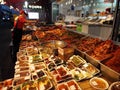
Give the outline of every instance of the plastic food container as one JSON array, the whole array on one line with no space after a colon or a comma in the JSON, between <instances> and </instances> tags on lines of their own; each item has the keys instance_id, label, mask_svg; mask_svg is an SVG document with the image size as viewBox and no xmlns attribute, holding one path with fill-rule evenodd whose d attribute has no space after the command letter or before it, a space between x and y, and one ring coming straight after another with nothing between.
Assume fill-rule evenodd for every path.
<instances>
[{"instance_id":1,"label":"plastic food container","mask_svg":"<svg viewBox=\"0 0 120 90\"><path fill-rule=\"evenodd\" d=\"M19 61L28 61L29 59L27 55L22 55L18 57L17 57Z\"/></svg>"},{"instance_id":2,"label":"plastic food container","mask_svg":"<svg viewBox=\"0 0 120 90\"><path fill-rule=\"evenodd\" d=\"M14 86L12 90L21 90L22 88L22 86L20 85L16 86Z\"/></svg>"},{"instance_id":3,"label":"plastic food container","mask_svg":"<svg viewBox=\"0 0 120 90\"><path fill-rule=\"evenodd\" d=\"M71 80L67 82L67 84L69 88L69 90L81 90L81 89L75 80Z\"/></svg>"},{"instance_id":4,"label":"plastic food container","mask_svg":"<svg viewBox=\"0 0 120 90\"><path fill-rule=\"evenodd\" d=\"M46 67L45 63L41 62L37 64L34 64L35 70L39 70L47 68Z\"/></svg>"},{"instance_id":5,"label":"plastic food container","mask_svg":"<svg viewBox=\"0 0 120 90\"><path fill-rule=\"evenodd\" d=\"M29 81L22 84L22 90L38 90L37 83L33 81Z\"/></svg>"},{"instance_id":6,"label":"plastic food container","mask_svg":"<svg viewBox=\"0 0 120 90\"><path fill-rule=\"evenodd\" d=\"M58 58L57 57L54 61L57 66L62 64L63 62L64 61Z\"/></svg>"},{"instance_id":7,"label":"plastic food container","mask_svg":"<svg viewBox=\"0 0 120 90\"><path fill-rule=\"evenodd\" d=\"M38 89L41 90L51 90L51 89L53 86L50 80L46 75L45 77L43 77L39 79L38 80Z\"/></svg>"},{"instance_id":8,"label":"plastic food container","mask_svg":"<svg viewBox=\"0 0 120 90\"><path fill-rule=\"evenodd\" d=\"M33 55L38 54L38 49L34 47L27 47L26 49L27 55Z\"/></svg>"},{"instance_id":9,"label":"plastic food container","mask_svg":"<svg viewBox=\"0 0 120 90\"><path fill-rule=\"evenodd\" d=\"M36 63L43 62L43 60L40 54L37 54L29 56L30 62L32 63Z\"/></svg>"},{"instance_id":10,"label":"plastic food container","mask_svg":"<svg viewBox=\"0 0 120 90\"><path fill-rule=\"evenodd\" d=\"M0 90L13 90L13 87L11 86L6 86L8 87L4 87L1 89Z\"/></svg>"},{"instance_id":11,"label":"plastic food container","mask_svg":"<svg viewBox=\"0 0 120 90\"><path fill-rule=\"evenodd\" d=\"M71 81L64 82L57 85L57 90L81 90L81 89L75 80L69 80Z\"/></svg>"},{"instance_id":12,"label":"plastic food container","mask_svg":"<svg viewBox=\"0 0 120 90\"><path fill-rule=\"evenodd\" d=\"M11 86L12 86L13 78L9 79L8 79L4 81L4 87Z\"/></svg>"},{"instance_id":13,"label":"plastic food container","mask_svg":"<svg viewBox=\"0 0 120 90\"><path fill-rule=\"evenodd\" d=\"M46 52L47 53L43 52L40 53L43 60L46 59L48 59L50 56L48 52L50 51ZM52 52L51 50L50 52Z\"/></svg>"},{"instance_id":14,"label":"plastic food container","mask_svg":"<svg viewBox=\"0 0 120 90\"><path fill-rule=\"evenodd\" d=\"M62 77L66 76L68 74L66 68L61 65L62 66L57 67L56 69L59 75Z\"/></svg>"},{"instance_id":15,"label":"plastic food container","mask_svg":"<svg viewBox=\"0 0 120 90\"><path fill-rule=\"evenodd\" d=\"M55 69L56 68L56 64L54 62L50 62L48 65L48 69L51 71Z\"/></svg>"},{"instance_id":16,"label":"plastic food container","mask_svg":"<svg viewBox=\"0 0 120 90\"><path fill-rule=\"evenodd\" d=\"M9 79L8 79L4 81L0 82L0 90L12 90L12 86L13 78Z\"/></svg>"},{"instance_id":17,"label":"plastic food container","mask_svg":"<svg viewBox=\"0 0 120 90\"><path fill-rule=\"evenodd\" d=\"M19 72L15 73L14 77L17 78L23 77L30 76L30 71L22 71L24 72Z\"/></svg>"},{"instance_id":18,"label":"plastic food container","mask_svg":"<svg viewBox=\"0 0 120 90\"><path fill-rule=\"evenodd\" d=\"M100 70L96 68L96 67L89 63L85 63L83 66L85 69L93 75L95 75L101 72L100 71Z\"/></svg>"},{"instance_id":19,"label":"plastic food container","mask_svg":"<svg viewBox=\"0 0 120 90\"><path fill-rule=\"evenodd\" d=\"M22 60L24 61L16 61L16 65L17 65L25 63L29 63L29 60L24 60L26 61Z\"/></svg>"},{"instance_id":20,"label":"plastic food container","mask_svg":"<svg viewBox=\"0 0 120 90\"><path fill-rule=\"evenodd\" d=\"M71 70L75 68L75 67L72 62L67 62L67 68Z\"/></svg>"},{"instance_id":21,"label":"plastic food container","mask_svg":"<svg viewBox=\"0 0 120 90\"><path fill-rule=\"evenodd\" d=\"M26 55L27 54L25 50L19 50L21 51L17 52L17 57L19 57L23 55Z\"/></svg>"},{"instance_id":22,"label":"plastic food container","mask_svg":"<svg viewBox=\"0 0 120 90\"><path fill-rule=\"evenodd\" d=\"M113 82L110 86L108 90L120 90L120 81L116 81L118 82Z\"/></svg>"},{"instance_id":23,"label":"plastic food container","mask_svg":"<svg viewBox=\"0 0 120 90\"><path fill-rule=\"evenodd\" d=\"M23 78L15 78L13 81L13 86L17 86L22 84L27 81L30 81L30 79L28 79L21 77Z\"/></svg>"},{"instance_id":24,"label":"plastic food container","mask_svg":"<svg viewBox=\"0 0 120 90\"><path fill-rule=\"evenodd\" d=\"M32 76L32 80L37 80L38 78L38 76L36 72L34 72L30 75Z\"/></svg>"},{"instance_id":25,"label":"plastic food container","mask_svg":"<svg viewBox=\"0 0 120 90\"><path fill-rule=\"evenodd\" d=\"M56 83L57 81L57 83L65 81L72 78L72 76L65 68L65 66L64 68L61 64L61 66L59 66L56 68L54 68L56 69L50 72L51 74L52 76L53 74L53 77Z\"/></svg>"},{"instance_id":26,"label":"plastic food container","mask_svg":"<svg viewBox=\"0 0 120 90\"><path fill-rule=\"evenodd\" d=\"M29 67L29 63L21 63L16 65L15 64L15 69L17 69L25 67Z\"/></svg>"},{"instance_id":27,"label":"plastic food container","mask_svg":"<svg viewBox=\"0 0 120 90\"><path fill-rule=\"evenodd\" d=\"M74 56L70 57L71 62L76 66L78 66L82 64L86 63L86 61L84 59L77 55L72 55Z\"/></svg>"},{"instance_id":28,"label":"plastic food container","mask_svg":"<svg viewBox=\"0 0 120 90\"><path fill-rule=\"evenodd\" d=\"M59 83L57 82L62 82L63 81L62 77L58 74L54 76L56 82Z\"/></svg>"},{"instance_id":29,"label":"plastic food container","mask_svg":"<svg viewBox=\"0 0 120 90\"><path fill-rule=\"evenodd\" d=\"M55 70L54 70L50 72L52 73L50 74L54 75L57 75L59 73Z\"/></svg>"},{"instance_id":30,"label":"plastic food container","mask_svg":"<svg viewBox=\"0 0 120 90\"><path fill-rule=\"evenodd\" d=\"M76 68L70 71L72 75L73 78L77 81L79 81L85 78L85 76L84 76L79 68Z\"/></svg>"},{"instance_id":31,"label":"plastic food container","mask_svg":"<svg viewBox=\"0 0 120 90\"><path fill-rule=\"evenodd\" d=\"M53 61L49 59L45 59L44 61L47 65L48 64Z\"/></svg>"},{"instance_id":32,"label":"plastic food container","mask_svg":"<svg viewBox=\"0 0 120 90\"><path fill-rule=\"evenodd\" d=\"M44 70L39 70L36 72L38 77L40 78L44 76L46 76L46 74Z\"/></svg>"},{"instance_id":33,"label":"plastic food container","mask_svg":"<svg viewBox=\"0 0 120 90\"><path fill-rule=\"evenodd\" d=\"M90 79L90 85L94 88L98 90L104 90L108 89L109 85L107 81L105 79L98 77L92 77L94 78Z\"/></svg>"},{"instance_id":34,"label":"plastic food container","mask_svg":"<svg viewBox=\"0 0 120 90\"><path fill-rule=\"evenodd\" d=\"M62 84L58 84L57 89L58 90L69 90L69 89L66 83L60 83Z\"/></svg>"}]
</instances>

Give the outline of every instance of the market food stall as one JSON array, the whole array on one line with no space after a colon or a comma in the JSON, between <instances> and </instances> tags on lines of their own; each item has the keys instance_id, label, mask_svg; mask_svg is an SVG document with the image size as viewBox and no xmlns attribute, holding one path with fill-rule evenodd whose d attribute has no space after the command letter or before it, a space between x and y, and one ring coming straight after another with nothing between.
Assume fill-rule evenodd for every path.
<instances>
[{"instance_id":1,"label":"market food stall","mask_svg":"<svg viewBox=\"0 0 120 90\"><path fill-rule=\"evenodd\" d=\"M63 28L54 25L52 26L53 25L49 26L38 27L34 30L29 33L23 35L21 43L19 52L17 54L17 61L15 67L15 71L14 78L4 81L0 83L0 89L17 90L70 90L93 90L100 89L104 90L112 87L111 83L119 81L120 74L119 59L120 47L110 40L105 40L105 41L99 38L93 37L89 35L87 35ZM112 84L116 89L116 84ZM26 27L30 26L29 25L28 23ZM31 30L35 27L28 29ZM112 76L111 78L111 74L112 72ZM115 89L111 89L109 90L113 90ZM119 82L118 85L120 85Z\"/></svg>"}]
</instances>

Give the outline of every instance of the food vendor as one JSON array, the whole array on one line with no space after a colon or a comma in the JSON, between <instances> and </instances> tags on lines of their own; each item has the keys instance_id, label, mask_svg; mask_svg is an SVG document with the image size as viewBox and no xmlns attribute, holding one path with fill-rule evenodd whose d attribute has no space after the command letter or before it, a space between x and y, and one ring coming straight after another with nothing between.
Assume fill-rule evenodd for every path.
<instances>
[{"instance_id":1,"label":"food vendor","mask_svg":"<svg viewBox=\"0 0 120 90\"><path fill-rule=\"evenodd\" d=\"M22 11L21 9L20 14L19 16L15 18L14 25L14 29L13 34L14 32L13 39L13 45L14 51L13 49L14 56L13 57L13 61L16 62L16 54L19 50L20 40L21 42L22 37L23 29L22 31L24 24L28 22L28 23L32 23L35 22L33 23L37 22L33 20L34 21L27 20L27 18L28 14L23 10Z\"/></svg>"},{"instance_id":2,"label":"food vendor","mask_svg":"<svg viewBox=\"0 0 120 90\"><path fill-rule=\"evenodd\" d=\"M13 37L13 41L14 51L13 61L16 62L16 54L19 50L19 46L22 36L23 29L22 31L24 24L27 20L26 21L27 13L25 11L21 10L20 13L20 15L19 16L15 18L14 25L14 29L13 33L14 33Z\"/></svg>"},{"instance_id":3,"label":"food vendor","mask_svg":"<svg viewBox=\"0 0 120 90\"><path fill-rule=\"evenodd\" d=\"M57 21L64 21L65 17L66 16L60 13L57 17Z\"/></svg>"}]
</instances>

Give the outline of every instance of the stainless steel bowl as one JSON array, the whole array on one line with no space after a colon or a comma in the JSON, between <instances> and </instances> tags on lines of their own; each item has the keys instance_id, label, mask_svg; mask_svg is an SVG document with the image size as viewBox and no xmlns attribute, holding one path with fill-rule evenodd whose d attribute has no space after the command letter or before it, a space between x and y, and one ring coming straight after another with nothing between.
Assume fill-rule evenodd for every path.
<instances>
[{"instance_id":1,"label":"stainless steel bowl","mask_svg":"<svg viewBox=\"0 0 120 90\"><path fill-rule=\"evenodd\" d=\"M55 40L55 46L57 47L59 47L63 48L67 46L67 43L63 41L57 40Z\"/></svg>"}]
</instances>

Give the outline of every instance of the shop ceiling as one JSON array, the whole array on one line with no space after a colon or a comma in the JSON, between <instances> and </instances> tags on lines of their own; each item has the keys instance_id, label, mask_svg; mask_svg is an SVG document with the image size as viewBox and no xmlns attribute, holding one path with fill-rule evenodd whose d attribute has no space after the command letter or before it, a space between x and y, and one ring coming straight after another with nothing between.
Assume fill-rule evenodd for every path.
<instances>
[{"instance_id":1,"label":"shop ceiling","mask_svg":"<svg viewBox=\"0 0 120 90\"><path fill-rule=\"evenodd\" d=\"M27 0L29 4L37 5L41 5L41 6L45 5L52 2L50 1L52 0Z\"/></svg>"},{"instance_id":2,"label":"shop ceiling","mask_svg":"<svg viewBox=\"0 0 120 90\"><path fill-rule=\"evenodd\" d=\"M13 6L15 8L17 8L22 9L24 2L27 1L29 5L36 5L45 6L46 4L54 2L56 0L3 0L8 4L6 5Z\"/></svg>"}]
</instances>

